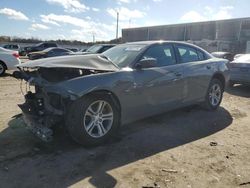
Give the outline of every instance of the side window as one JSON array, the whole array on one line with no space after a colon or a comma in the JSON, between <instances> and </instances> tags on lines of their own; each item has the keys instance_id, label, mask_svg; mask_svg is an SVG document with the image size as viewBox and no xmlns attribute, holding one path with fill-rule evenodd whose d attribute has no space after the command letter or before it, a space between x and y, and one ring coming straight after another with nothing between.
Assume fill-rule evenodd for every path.
<instances>
[{"instance_id":1,"label":"side window","mask_svg":"<svg viewBox=\"0 0 250 188\"><path fill-rule=\"evenodd\" d=\"M101 53L107 50L113 46L104 46L104 47L100 49L99 53Z\"/></svg>"},{"instance_id":2,"label":"side window","mask_svg":"<svg viewBox=\"0 0 250 188\"><path fill-rule=\"evenodd\" d=\"M204 54L204 53L199 50L197 50L198 56L199 56L199 60L202 60L200 61L205 60L206 60L206 58Z\"/></svg>"},{"instance_id":3,"label":"side window","mask_svg":"<svg viewBox=\"0 0 250 188\"><path fill-rule=\"evenodd\" d=\"M47 47L56 47L56 44L52 43L47 43Z\"/></svg>"},{"instance_id":4,"label":"side window","mask_svg":"<svg viewBox=\"0 0 250 188\"><path fill-rule=\"evenodd\" d=\"M50 47L49 44L45 43L44 44L44 48L49 48Z\"/></svg>"},{"instance_id":5,"label":"side window","mask_svg":"<svg viewBox=\"0 0 250 188\"><path fill-rule=\"evenodd\" d=\"M182 63L197 61L201 60L200 59L200 58L195 48L190 47L186 46L177 46L177 47L180 57Z\"/></svg>"},{"instance_id":6,"label":"side window","mask_svg":"<svg viewBox=\"0 0 250 188\"><path fill-rule=\"evenodd\" d=\"M46 47L45 44L42 44L37 47L42 48Z\"/></svg>"},{"instance_id":7,"label":"side window","mask_svg":"<svg viewBox=\"0 0 250 188\"><path fill-rule=\"evenodd\" d=\"M54 49L55 53L63 53L67 52L67 50L61 49L55 49L55 51Z\"/></svg>"},{"instance_id":8,"label":"side window","mask_svg":"<svg viewBox=\"0 0 250 188\"><path fill-rule=\"evenodd\" d=\"M142 58L142 59L151 58L155 58L157 62L157 65L158 67L171 65L176 64L176 61L174 51L172 45L156 45L151 47L145 52L145 53Z\"/></svg>"}]
</instances>

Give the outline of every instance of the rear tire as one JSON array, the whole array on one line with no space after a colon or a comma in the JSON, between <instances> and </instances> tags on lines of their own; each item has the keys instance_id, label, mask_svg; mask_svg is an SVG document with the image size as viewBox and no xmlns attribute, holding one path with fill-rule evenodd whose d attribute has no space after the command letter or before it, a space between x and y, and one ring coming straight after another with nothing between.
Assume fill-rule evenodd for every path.
<instances>
[{"instance_id":1,"label":"rear tire","mask_svg":"<svg viewBox=\"0 0 250 188\"><path fill-rule=\"evenodd\" d=\"M203 104L204 108L211 111L212 110L216 110L219 106L222 100L223 96L224 89L222 83L219 79L213 78L210 83L209 86L204 103Z\"/></svg>"},{"instance_id":2,"label":"rear tire","mask_svg":"<svg viewBox=\"0 0 250 188\"><path fill-rule=\"evenodd\" d=\"M6 65L4 63L0 62L0 76L3 76L5 73L6 69Z\"/></svg>"},{"instance_id":3,"label":"rear tire","mask_svg":"<svg viewBox=\"0 0 250 188\"><path fill-rule=\"evenodd\" d=\"M115 135L120 125L120 113L112 99L107 95L94 95L90 96L86 96L73 102L70 107L69 110L66 121L66 126L70 136L73 140L82 145L87 146L94 146L102 144ZM99 114L98 109L103 109L101 110ZM108 114L111 114L108 118Z\"/></svg>"}]
</instances>

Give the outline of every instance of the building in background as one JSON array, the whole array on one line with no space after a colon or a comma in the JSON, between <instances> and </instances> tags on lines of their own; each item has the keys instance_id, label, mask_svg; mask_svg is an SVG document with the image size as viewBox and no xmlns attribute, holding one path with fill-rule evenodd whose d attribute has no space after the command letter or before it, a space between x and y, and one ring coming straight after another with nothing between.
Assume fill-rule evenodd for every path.
<instances>
[{"instance_id":1,"label":"building in background","mask_svg":"<svg viewBox=\"0 0 250 188\"><path fill-rule=\"evenodd\" d=\"M128 42L150 40L169 40L186 41L197 45L211 52L216 51L228 51L234 53L241 53L250 52L250 17L248 18L243 18L233 19L214 21L201 22L180 24L168 25L154 26L150 27L132 28L122 30L122 38L124 42Z\"/></svg>"}]
</instances>

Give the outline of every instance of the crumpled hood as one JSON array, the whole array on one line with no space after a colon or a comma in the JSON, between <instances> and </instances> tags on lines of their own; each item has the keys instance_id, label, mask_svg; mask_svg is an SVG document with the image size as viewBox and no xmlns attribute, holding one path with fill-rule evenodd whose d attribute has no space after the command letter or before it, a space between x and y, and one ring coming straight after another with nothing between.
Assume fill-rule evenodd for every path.
<instances>
[{"instance_id":1,"label":"crumpled hood","mask_svg":"<svg viewBox=\"0 0 250 188\"><path fill-rule=\"evenodd\" d=\"M118 71L119 69L116 65L104 58L99 54L93 54L89 55L78 55L64 56L42 59L30 61L17 65L17 67L22 68L37 68L41 67L46 68L73 68L86 69L93 70L114 71Z\"/></svg>"}]
</instances>

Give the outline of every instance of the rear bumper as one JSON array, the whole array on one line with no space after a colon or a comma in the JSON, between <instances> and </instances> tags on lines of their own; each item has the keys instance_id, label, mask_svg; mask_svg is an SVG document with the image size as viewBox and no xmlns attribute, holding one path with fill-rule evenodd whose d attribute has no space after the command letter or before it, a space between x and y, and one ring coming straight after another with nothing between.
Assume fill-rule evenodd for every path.
<instances>
[{"instance_id":1,"label":"rear bumper","mask_svg":"<svg viewBox=\"0 0 250 188\"><path fill-rule=\"evenodd\" d=\"M17 67L16 66L20 64L21 64L21 60L18 58L13 58L15 57L12 58L7 61L6 60L7 69L10 70L17 70Z\"/></svg>"}]
</instances>

